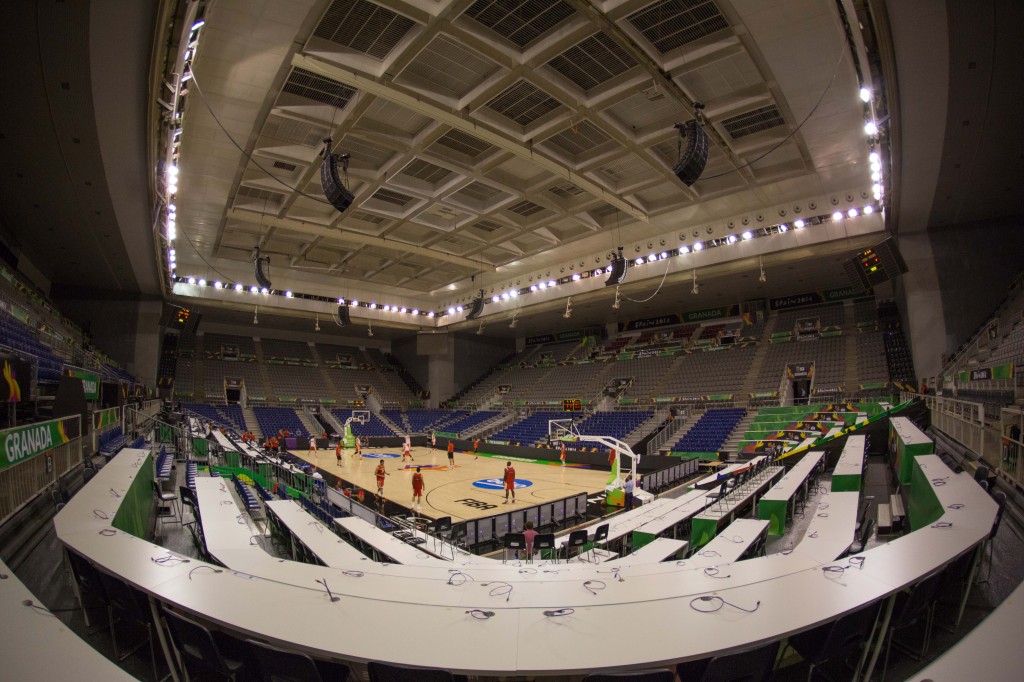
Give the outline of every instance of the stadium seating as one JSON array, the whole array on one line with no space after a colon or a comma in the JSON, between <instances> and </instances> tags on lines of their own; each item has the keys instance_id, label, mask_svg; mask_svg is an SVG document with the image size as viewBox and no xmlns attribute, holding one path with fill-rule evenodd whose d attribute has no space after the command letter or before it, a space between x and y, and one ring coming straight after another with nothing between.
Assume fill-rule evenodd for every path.
<instances>
[{"instance_id":1,"label":"stadium seating","mask_svg":"<svg viewBox=\"0 0 1024 682\"><path fill-rule=\"evenodd\" d=\"M549 420L568 418L565 412L536 412L528 417L490 436L487 440L496 441L507 441L511 443L520 443L528 446L547 441Z\"/></svg>"},{"instance_id":2,"label":"stadium seating","mask_svg":"<svg viewBox=\"0 0 1024 682\"><path fill-rule=\"evenodd\" d=\"M261 432L266 436L276 434L281 430L287 429L294 438L309 438L308 431L296 413L294 409L282 407L254 407L253 410L256 416Z\"/></svg>"},{"instance_id":3,"label":"stadium seating","mask_svg":"<svg viewBox=\"0 0 1024 682\"><path fill-rule=\"evenodd\" d=\"M746 413L746 408L725 408L709 410L670 448L676 452L717 452L733 430Z\"/></svg>"}]
</instances>

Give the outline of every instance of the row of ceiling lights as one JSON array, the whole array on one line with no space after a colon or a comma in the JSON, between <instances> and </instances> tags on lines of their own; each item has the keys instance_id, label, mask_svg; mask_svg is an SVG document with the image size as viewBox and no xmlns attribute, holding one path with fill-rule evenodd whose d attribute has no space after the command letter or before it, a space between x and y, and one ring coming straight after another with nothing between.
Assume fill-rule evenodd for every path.
<instances>
[{"instance_id":1,"label":"row of ceiling lights","mask_svg":"<svg viewBox=\"0 0 1024 682\"><path fill-rule=\"evenodd\" d=\"M637 267L679 256L700 252L706 248L731 245L739 242L789 232L789 224L779 224L711 240L695 242L691 245L682 245L678 248L635 258L628 263L628 267ZM490 296L490 303L506 302L518 299L522 295L553 289L561 285L610 274L612 265L606 267L540 282L523 289L513 288ZM433 311L422 311L417 308L368 302L338 297L336 304L404 315L423 316L428 318L453 316L466 311L463 305L452 305L438 315ZM205 278L192 276L174 276L173 281L199 287L211 287L218 290L233 290L237 293L248 292L253 295L272 295L295 299L296 294L289 290L279 291L239 282L226 284L218 280L208 282ZM876 208L869 203L861 209L851 208L844 212L838 210L831 214L795 220L792 227L798 230L813 225L844 220L872 214ZM336 299L310 294L297 294L300 299L331 303ZM168 253L172 263L175 259L175 253L172 247Z\"/></svg>"}]
</instances>

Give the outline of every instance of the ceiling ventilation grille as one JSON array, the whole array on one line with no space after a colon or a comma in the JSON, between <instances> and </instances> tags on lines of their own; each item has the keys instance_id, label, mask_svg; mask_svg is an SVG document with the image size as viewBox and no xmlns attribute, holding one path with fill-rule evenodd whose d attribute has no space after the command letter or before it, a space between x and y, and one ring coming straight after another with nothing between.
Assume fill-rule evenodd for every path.
<instances>
[{"instance_id":1,"label":"ceiling ventilation grille","mask_svg":"<svg viewBox=\"0 0 1024 682\"><path fill-rule=\"evenodd\" d=\"M281 161L275 161L273 165L274 168L284 170L290 172L294 171L298 167L294 164L288 163Z\"/></svg>"},{"instance_id":2,"label":"ceiling ventilation grille","mask_svg":"<svg viewBox=\"0 0 1024 682\"><path fill-rule=\"evenodd\" d=\"M481 220L473 224L475 225L473 226L487 233L492 233L502 228L504 226L499 223L488 220Z\"/></svg>"},{"instance_id":3,"label":"ceiling ventilation grille","mask_svg":"<svg viewBox=\"0 0 1024 682\"><path fill-rule=\"evenodd\" d=\"M575 13L574 9L560 0L476 0L464 14L506 38L522 49L553 29Z\"/></svg>"},{"instance_id":4,"label":"ceiling ventilation grille","mask_svg":"<svg viewBox=\"0 0 1024 682\"><path fill-rule=\"evenodd\" d=\"M470 135L459 130L451 130L436 141L439 144L474 159L490 149L491 145Z\"/></svg>"},{"instance_id":5,"label":"ceiling ventilation grille","mask_svg":"<svg viewBox=\"0 0 1024 682\"><path fill-rule=\"evenodd\" d=\"M722 120L722 125L734 140L759 132L784 125L784 121L776 105L772 104Z\"/></svg>"},{"instance_id":6,"label":"ceiling ventilation grille","mask_svg":"<svg viewBox=\"0 0 1024 682\"><path fill-rule=\"evenodd\" d=\"M574 157L590 150L608 141L609 137L590 121L584 121L551 137L547 142Z\"/></svg>"},{"instance_id":7,"label":"ceiling ventilation grille","mask_svg":"<svg viewBox=\"0 0 1024 682\"><path fill-rule=\"evenodd\" d=\"M729 24L712 0L662 0L629 16L628 20L662 54L727 28Z\"/></svg>"},{"instance_id":8,"label":"ceiling ventilation grille","mask_svg":"<svg viewBox=\"0 0 1024 682\"><path fill-rule=\"evenodd\" d=\"M435 165L419 159L415 159L405 167L401 173L428 183L433 185L443 180L452 174L449 170Z\"/></svg>"},{"instance_id":9,"label":"ceiling ventilation grille","mask_svg":"<svg viewBox=\"0 0 1024 682\"><path fill-rule=\"evenodd\" d=\"M283 195L279 193L267 191L252 187L242 186L237 191L237 196L264 201L278 202L282 199Z\"/></svg>"},{"instance_id":10,"label":"ceiling ventilation grille","mask_svg":"<svg viewBox=\"0 0 1024 682\"><path fill-rule=\"evenodd\" d=\"M404 206L414 200L413 197L387 189L380 188L374 193L371 198L384 202L399 206Z\"/></svg>"},{"instance_id":11,"label":"ceiling ventilation grille","mask_svg":"<svg viewBox=\"0 0 1024 682\"><path fill-rule=\"evenodd\" d=\"M528 217L543 211L545 210L543 207L527 200L524 200L510 206L508 210L521 216Z\"/></svg>"},{"instance_id":12,"label":"ceiling ventilation grille","mask_svg":"<svg viewBox=\"0 0 1024 682\"><path fill-rule=\"evenodd\" d=\"M312 124L276 116L269 116L262 132L262 135L308 147L318 147L322 145L322 140L328 135L329 131L326 127L317 126Z\"/></svg>"},{"instance_id":13,"label":"ceiling ventilation grille","mask_svg":"<svg viewBox=\"0 0 1024 682\"><path fill-rule=\"evenodd\" d=\"M549 65L583 90L588 91L606 81L636 66L636 60L605 33L598 33L586 39L549 61Z\"/></svg>"},{"instance_id":14,"label":"ceiling ventilation grille","mask_svg":"<svg viewBox=\"0 0 1024 682\"><path fill-rule=\"evenodd\" d=\"M560 102L526 80L520 79L485 105L492 110L524 126L528 125L561 106Z\"/></svg>"},{"instance_id":15,"label":"ceiling ventilation grille","mask_svg":"<svg viewBox=\"0 0 1024 682\"><path fill-rule=\"evenodd\" d=\"M282 90L320 103L330 105L343 110L357 91L337 82L301 68L294 68Z\"/></svg>"},{"instance_id":16,"label":"ceiling ventilation grille","mask_svg":"<svg viewBox=\"0 0 1024 682\"><path fill-rule=\"evenodd\" d=\"M549 188L550 192L562 198L569 199L584 194L585 191L571 183L565 183Z\"/></svg>"},{"instance_id":17,"label":"ceiling ventilation grille","mask_svg":"<svg viewBox=\"0 0 1024 682\"><path fill-rule=\"evenodd\" d=\"M390 10L365 0L335 0L331 5L314 31L314 35L380 60L384 59L413 26L413 21Z\"/></svg>"},{"instance_id":18,"label":"ceiling ventilation grille","mask_svg":"<svg viewBox=\"0 0 1024 682\"><path fill-rule=\"evenodd\" d=\"M489 201L503 193L501 191L490 186L479 182L474 182L460 190L459 194L477 201L482 202Z\"/></svg>"},{"instance_id":19,"label":"ceiling ventilation grille","mask_svg":"<svg viewBox=\"0 0 1024 682\"><path fill-rule=\"evenodd\" d=\"M357 220L373 224L380 224L386 221L384 218L368 213L360 211L352 212L351 218Z\"/></svg>"}]
</instances>

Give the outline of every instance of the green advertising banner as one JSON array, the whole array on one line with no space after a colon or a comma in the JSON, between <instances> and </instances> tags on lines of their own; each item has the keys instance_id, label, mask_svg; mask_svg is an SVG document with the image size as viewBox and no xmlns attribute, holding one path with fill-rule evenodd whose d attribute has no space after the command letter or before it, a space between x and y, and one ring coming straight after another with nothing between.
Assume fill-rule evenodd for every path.
<instances>
[{"instance_id":1,"label":"green advertising banner","mask_svg":"<svg viewBox=\"0 0 1024 682\"><path fill-rule=\"evenodd\" d=\"M5 430L0 433L0 469L11 467L70 441L72 437L68 436L68 427L73 426L72 418L65 418Z\"/></svg>"},{"instance_id":2,"label":"green advertising banner","mask_svg":"<svg viewBox=\"0 0 1024 682\"><path fill-rule=\"evenodd\" d=\"M88 400L96 400L99 396L99 375L93 372L73 367L66 367L65 374L70 377L79 378L82 382L84 397Z\"/></svg>"},{"instance_id":3,"label":"green advertising banner","mask_svg":"<svg viewBox=\"0 0 1024 682\"><path fill-rule=\"evenodd\" d=\"M106 409L92 412L93 429L98 429L120 422L120 407L114 407Z\"/></svg>"},{"instance_id":4,"label":"green advertising banner","mask_svg":"<svg viewBox=\"0 0 1024 682\"><path fill-rule=\"evenodd\" d=\"M684 313L683 320L688 323L734 316L739 316L739 304L733 304L725 306L694 311Z\"/></svg>"},{"instance_id":5,"label":"green advertising banner","mask_svg":"<svg viewBox=\"0 0 1024 682\"><path fill-rule=\"evenodd\" d=\"M964 383L971 381L978 381L999 380L1012 379L1014 376L1014 364L1003 364L990 367L971 369L973 370L959 372L959 382Z\"/></svg>"}]
</instances>

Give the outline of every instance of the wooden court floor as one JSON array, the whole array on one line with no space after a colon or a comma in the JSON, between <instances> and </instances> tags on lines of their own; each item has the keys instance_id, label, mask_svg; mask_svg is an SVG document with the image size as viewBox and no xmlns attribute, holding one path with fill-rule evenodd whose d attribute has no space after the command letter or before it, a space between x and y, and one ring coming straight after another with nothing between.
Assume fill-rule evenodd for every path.
<instances>
[{"instance_id":1,"label":"wooden court floor","mask_svg":"<svg viewBox=\"0 0 1024 682\"><path fill-rule=\"evenodd\" d=\"M412 476L417 465L422 467L424 482L423 509L416 514L432 518L450 516L457 521L487 516L509 509L512 505L503 505L504 493L501 483L507 457L482 453L477 458L470 452L455 451L455 469L448 470L447 452L440 448L412 447L413 462L401 461L401 448L365 448L362 459L354 457L351 450L343 451L343 466L338 467L333 449L315 453L299 450L290 453L372 493L376 490L375 469L382 460L388 473L385 480L384 498L404 507L412 507ZM541 464L512 460L517 480L530 484L516 489L516 506L523 507L584 492L591 495L603 492L609 472L571 466L562 467L559 463Z\"/></svg>"}]
</instances>

